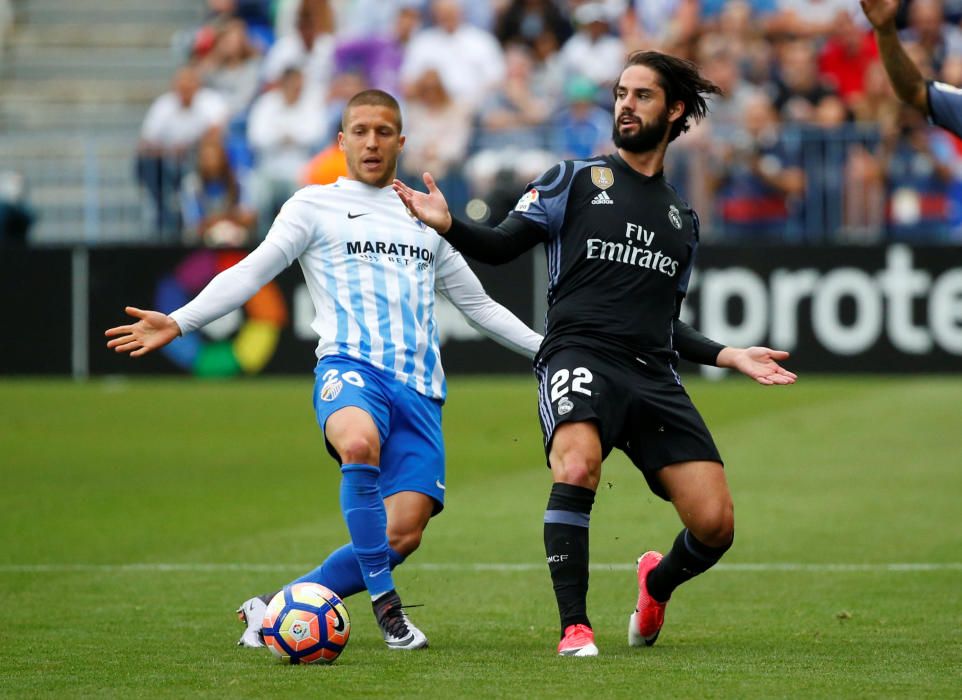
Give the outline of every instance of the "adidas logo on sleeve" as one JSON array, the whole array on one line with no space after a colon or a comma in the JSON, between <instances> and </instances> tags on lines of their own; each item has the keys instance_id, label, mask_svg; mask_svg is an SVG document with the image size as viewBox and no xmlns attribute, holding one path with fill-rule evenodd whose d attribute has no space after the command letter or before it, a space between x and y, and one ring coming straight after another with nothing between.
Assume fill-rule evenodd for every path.
<instances>
[{"instance_id":1,"label":"adidas logo on sleeve","mask_svg":"<svg viewBox=\"0 0 962 700\"><path fill-rule=\"evenodd\" d=\"M592 205L600 204L605 205L609 205L614 204L613 199L608 195L606 191L603 190L590 201Z\"/></svg>"}]
</instances>

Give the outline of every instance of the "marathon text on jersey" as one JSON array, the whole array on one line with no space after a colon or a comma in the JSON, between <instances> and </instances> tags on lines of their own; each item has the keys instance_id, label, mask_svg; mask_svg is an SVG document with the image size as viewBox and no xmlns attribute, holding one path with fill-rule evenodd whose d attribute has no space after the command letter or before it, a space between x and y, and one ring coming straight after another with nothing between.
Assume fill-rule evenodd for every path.
<instances>
[{"instance_id":1,"label":"marathon text on jersey","mask_svg":"<svg viewBox=\"0 0 962 700\"><path fill-rule=\"evenodd\" d=\"M434 262L434 253L427 248L403 243L386 243L382 241L347 241L346 246L347 255L370 254L379 254L407 258L421 261L430 264Z\"/></svg>"}]
</instances>

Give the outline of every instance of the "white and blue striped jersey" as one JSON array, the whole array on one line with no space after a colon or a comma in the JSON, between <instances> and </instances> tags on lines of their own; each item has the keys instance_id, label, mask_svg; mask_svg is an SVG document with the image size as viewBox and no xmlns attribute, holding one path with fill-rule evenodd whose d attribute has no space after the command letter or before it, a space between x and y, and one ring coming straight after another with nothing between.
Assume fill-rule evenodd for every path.
<instances>
[{"instance_id":1,"label":"white and blue striped jersey","mask_svg":"<svg viewBox=\"0 0 962 700\"><path fill-rule=\"evenodd\" d=\"M341 353L359 359L391 372L401 381L421 393L439 397L443 395L438 328L434 317L435 277L445 278L468 264L439 234L412 218L392 188L379 189L355 180L342 178L332 185L303 188L285 204L266 238L281 249L290 263L298 259L316 312L312 327L319 336L317 357Z\"/></svg>"},{"instance_id":2,"label":"white and blue striped jersey","mask_svg":"<svg viewBox=\"0 0 962 700\"><path fill-rule=\"evenodd\" d=\"M435 290L442 292L466 317L470 324L511 349L533 358L542 338L488 296L462 256L431 228L412 217L391 187L379 188L342 177L335 184L302 188L283 206L263 244L239 264L217 276L192 302L170 314L186 334L237 307L286 267L298 260L316 311L311 327L318 335L317 358L338 354L357 358L394 375L402 383L427 396L444 400L446 390L435 311Z\"/></svg>"}]
</instances>

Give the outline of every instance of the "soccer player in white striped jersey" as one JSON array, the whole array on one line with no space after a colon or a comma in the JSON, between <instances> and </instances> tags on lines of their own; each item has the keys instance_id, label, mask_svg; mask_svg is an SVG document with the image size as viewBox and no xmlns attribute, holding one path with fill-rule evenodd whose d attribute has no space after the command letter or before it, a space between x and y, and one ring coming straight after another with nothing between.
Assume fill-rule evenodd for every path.
<instances>
[{"instance_id":1,"label":"soccer player in white striped jersey","mask_svg":"<svg viewBox=\"0 0 962 700\"><path fill-rule=\"evenodd\" d=\"M285 204L263 243L238 264L216 276L194 300L169 314L126 307L138 321L106 330L107 346L137 358L238 308L281 271L298 259L317 313L311 327L319 334L314 401L315 411L329 450L341 465L341 506L352 542L331 553L321 565L296 581L319 582L344 597L367 589L387 646L395 650L427 647L427 637L408 620L394 586L392 570L417 548L429 519L443 508L445 472L440 413L446 390L434 310L436 290L449 299L475 327L507 347L533 358L542 338L487 295L466 262L437 232L411 217L392 187L404 139L398 102L387 93L370 89L352 97L345 109L337 142L346 155L349 176L331 185L303 188ZM247 626L239 645L263 646L260 633L266 595L247 600L238 612Z\"/></svg>"}]
</instances>

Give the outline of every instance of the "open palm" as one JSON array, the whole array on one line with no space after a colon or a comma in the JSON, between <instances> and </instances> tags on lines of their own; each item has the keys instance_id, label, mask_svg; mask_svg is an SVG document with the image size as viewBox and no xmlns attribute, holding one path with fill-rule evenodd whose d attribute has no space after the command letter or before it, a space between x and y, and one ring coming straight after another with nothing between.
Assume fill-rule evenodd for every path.
<instances>
[{"instance_id":1,"label":"open palm","mask_svg":"<svg viewBox=\"0 0 962 700\"><path fill-rule=\"evenodd\" d=\"M132 324L119 326L105 330L105 336L113 339L107 342L107 347L113 349L119 353L128 352L133 357L138 357L160 348L172 341L180 335L180 329L174 320L165 314L156 311L144 310L129 306L125 308L126 313L140 319Z\"/></svg>"},{"instance_id":2,"label":"open palm","mask_svg":"<svg viewBox=\"0 0 962 700\"><path fill-rule=\"evenodd\" d=\"M788 358L788 352L757 346L740 349L733 355L730 366L762 385L786 385L795 383L797 375L781 367L776 360L783 360Z\"/></svg>"},{"instance_id":3,"label":"open palm","mask_svg":"<svg viewBox=\"0 0 962 700\"><path fill-rule=\"evenodd\" d=\"M427 193L420 192L411 188L400 180L395 179L393 188L412 215L441 234L447 232L451 225L452 219L445 197L436 184L432 176L428 173L424 173L423 179L428 191Z\"/></svg>"}]
</instances>

